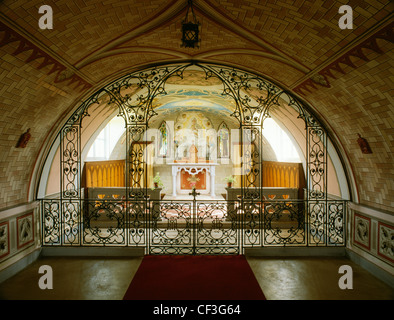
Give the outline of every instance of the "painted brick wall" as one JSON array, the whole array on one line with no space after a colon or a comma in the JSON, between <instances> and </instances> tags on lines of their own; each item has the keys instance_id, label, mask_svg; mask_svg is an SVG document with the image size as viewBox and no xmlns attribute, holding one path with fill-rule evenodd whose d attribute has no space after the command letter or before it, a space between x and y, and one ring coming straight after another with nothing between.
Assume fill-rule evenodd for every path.
<instances>
[{"instance_id":1,"label":"painted brick wall","mask_svg":"<svg viewBox=\"0 0 394 320\"><path fill-rule=\"evenodd\" d=\"M53 78L46 76L46 70L38 71L33 64L25 64L23 55L15 57L10 54L13 48L7 47L0 50L0 71L0 110L1 114L0 119L0 209L11 207L28 201L28 190L33 168L42 145L52 127L62 114L69 107L73 100L73 90L62 84L57 85L53 83ZM19 138L29 127L32 136L26 148L15 148Z\"/></svg>"},{"instance_id":2,"label":"painted brick wall","mask_svg":"<svg viewBox=\"0 0 394 320\"><path fill-rule=\"evenodd\" d=\"M378 56L373 60L360 66L356 69L349 70L345 75L341 75L339 79L330 81L332 88L320 88L307 94L307 100L318 109L323 116L327 119L335 132L339 136L349 158L359 187L360 202L364 205L389 211L394 212L394 119L394 89L393 85L394 63L394 48L393 44L386 44L386 54ZM369 141L373 154L363 154L357 143L358 133Z\"/></svg>"}]
</instances>

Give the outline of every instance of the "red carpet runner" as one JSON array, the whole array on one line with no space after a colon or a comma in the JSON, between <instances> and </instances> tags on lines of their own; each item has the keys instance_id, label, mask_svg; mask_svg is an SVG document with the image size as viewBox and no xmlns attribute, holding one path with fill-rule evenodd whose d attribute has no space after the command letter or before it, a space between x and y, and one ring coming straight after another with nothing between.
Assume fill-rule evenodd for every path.
<instances>
[{"instance_id":1,"label":"red carpet runner","mask_svg":"<svg viewBox=\"0 0 394 320\"><path fill-rule=\"evenodd\" d=\"M159 256L153 255L144 257L123 299L126 300L265 300L265 297L245 257L240 255L236 256Z\"/></svg>"}]
</instances>

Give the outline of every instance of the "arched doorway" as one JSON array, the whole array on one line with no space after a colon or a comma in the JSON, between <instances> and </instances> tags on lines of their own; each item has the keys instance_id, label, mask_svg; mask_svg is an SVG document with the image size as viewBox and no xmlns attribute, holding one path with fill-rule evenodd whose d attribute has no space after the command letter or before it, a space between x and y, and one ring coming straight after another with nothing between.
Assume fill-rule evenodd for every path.
<instances>
[{"instance_id":1,"label":"arched doorway","mask_svg":"<svg viewBox=\"0 0 394 320\"><path fill-rule=\"evenodd\" d=\"M148 254L240 254L247 248L270 246L344 246L346 202L340 196L348 194L347 185L334 177L342 165L335 160L335 151L325 129L308 109L292 95L271 82L257 75L229 67L194 63L158 66L127 75L105 86L83 102L60 130L50 163L45 187L54 182L53 176L58 175L59 192L52 196L45 196L42 200L43 245L76 246L144 246ZM157 129L152 125L164 104L157 101L169 96L171 85L189 87L197 78L202 83L199 88L212 96L213 92L228 102L227 111L236 132L231 139L226 133L227 124L221 120L216 132L208 119L197 115L178 120L180 130L182 123L188 123L187 130L179 132L177 126L171 128L162 118ZM102 176L113 177L116 170L122 174L124 184L116 189L107 186L103 188L86 187L86 169L83 156L98 127L86 125L98 118L103 124L111 115L119 116L124 122L123 146L124 159L119 168L99 168ZM265 120L271 117L279 119L283 126L294 132L292 136L304 158L297 179L304 178L306 183L293 192L292 188L266 186L269 164L263 160L264 150L268 147L263 133ZM200 173L209 181L211 196L215 195L217 177L218 153L222 161L231 155L233 159L232 174L238 181L237 187L227 188L225 199L199 199L201 186L185 192L190 198L179 199L175 186L184 172L187 180L195 183ZM158 189L152 189L153 170L152 157L164 159L172 169L172 186L174 198L163 200ZM330 181L337 191L337 197L330 197ZM284 170L277 165L273 170L283 175ZM205 120L205 130L201 136L198 129L202 129ZM200 112L201 108L196 107L193 112Z\"/></svg>"}]
</instances>

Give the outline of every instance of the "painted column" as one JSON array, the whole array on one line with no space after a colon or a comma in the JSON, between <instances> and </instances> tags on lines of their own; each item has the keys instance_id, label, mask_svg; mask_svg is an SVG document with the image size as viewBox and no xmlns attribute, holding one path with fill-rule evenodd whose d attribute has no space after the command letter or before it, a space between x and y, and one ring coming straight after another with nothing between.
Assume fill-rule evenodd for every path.
<instances>
[{"instance_id":1,"label":"painted column","mask_svg":"<svg viewBox=\"0 0 394 320\"><path fill-rule=\"evenodd\" d=\"M210 182L211 186L211 196L214 197L215 197L215 166L210 166L210 174L211 184Z\"/></svg>"},{"instance_id":2,"label":"painted column","mask_svg":"<svg viewBox=\"0 0 394 320\"><path fill-rule=\"evenodd\" d=\"M176 184L178 167L176 166L172 166L172 179L173 183L172 181L173 187L173 196L177 196L177 188Z\"/></svg>"}]
</instances>

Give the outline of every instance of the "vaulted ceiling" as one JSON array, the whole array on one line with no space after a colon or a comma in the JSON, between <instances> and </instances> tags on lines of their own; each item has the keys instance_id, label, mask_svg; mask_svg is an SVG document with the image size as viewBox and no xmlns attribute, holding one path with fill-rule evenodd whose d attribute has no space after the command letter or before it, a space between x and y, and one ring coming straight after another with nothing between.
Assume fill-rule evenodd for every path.
<instances>
[{"instance_id":1,"label":"vaulted ceiling","mask_svg":"<svg viewBox=\"0 0 394 320\"><path fill-rule=\"evenodd\" d=\"M28 201L36 170L45 155L45 150L59 125L87 96L114 79L133 71L157 64L194 61L232 66L262 75L309 103L325 122L337 142L349 170L359 187L354 191L355 201L393 212L394 198L390 190L394 190L393 145L394 136L393 67L393 2L388 0L356 1L272 0L268 1L208 0L194 0L194 11L201 25L201 41L199 49L181 48L181 24L187 9L187 0L105 0L44 1L53 8L53 29L41 30L37 24L41 16L38 11L43 2L36 0L23 1L5 0L0 3L0 52L1 58L0 81L0 108L2 112L0 149L0 209ZM339 8L343 3L353 7L353 29L338 28ZM27 148L22 150L14 148L16 141L27 128L31 128L32 138ZM372 144L373 154L363 155L357 144L358 132Z\"/></svg>"},{"instance_id":2,"label":"vaulted ceiling","mask_svg":"<svg viewBox=\"0 0 394 320\"><path fill-rule=\"evenodd\" d=\"M315 79L324 68L356 45L366 40L388 22L394 4L389 1L375 1L372 5L365 1L354 1L354 29L341 30L338 26L338 21L341 16L338 11L342 1L240 1L195 0L195 14L201 24L201 41L199 49L181 48L181 24L186 15L187 0L161 1L46 1L53 8L53 29L41 30L38 25L39 17L38 9L43 1L28 1L3 1L1 5L2 19L7 27L17 32L25 46L21 51L26 52L30 59L41 63L40 57L48 55L54 60L47 67L57 66L56 75L58 81L78 80L87 87L94 87L116 76L149 64L192 59L233 65L261 73L291 89L296 89L308 79Z\"/></svg>"}]
</instances>

